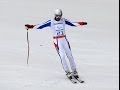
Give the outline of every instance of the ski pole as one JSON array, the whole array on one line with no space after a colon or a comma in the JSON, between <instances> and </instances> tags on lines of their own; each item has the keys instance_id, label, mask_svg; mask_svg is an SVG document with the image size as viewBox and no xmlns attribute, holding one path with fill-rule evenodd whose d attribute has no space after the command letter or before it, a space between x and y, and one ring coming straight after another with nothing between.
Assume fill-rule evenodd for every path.
<instances>
[{"instance_id":1,"label":"ski pole","mask_svg":"<svg viewBox=\"0 0 120 90\"><path fill-rule=\"evenodd\" d=\"M30 50L29 41L29 37L28 28L27 31L27 39L28 49L27 62L27 66L29 63L29 54Z\"/></svg>"},{"instance_id":2,"label":"ski pole","mask_svg":"<svg viewBox=\"0 0 120 90\"><path fill-rule=\"evenodd\" d=\"M25 26L27 30L27 39L28 49L27 62L27 66L29 63L29 56L30 50L29 39L29 35L28 31L29 29L33 29L36 25L32 25L26 24Z\"/></svg>"}]
</instances>

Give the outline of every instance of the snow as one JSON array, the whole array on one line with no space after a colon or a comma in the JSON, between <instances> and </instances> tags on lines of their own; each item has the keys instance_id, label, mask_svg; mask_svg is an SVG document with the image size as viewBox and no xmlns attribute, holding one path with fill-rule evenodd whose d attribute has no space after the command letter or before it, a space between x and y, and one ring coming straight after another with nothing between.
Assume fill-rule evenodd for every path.
<instances>
[{"instance_id":1,"label":"snow","mask_svg":"<svg viewBox=\"0 0 120 90\"><path fill-rule=\"evenodd\" d=\"M0 90L118 90L119 88L119 15L119 0L74 0L76 1L68 0L0 0ZM71 27L68 27L66 32L72 48L73 55L77 64L78 70L81 78L87 82L84 84L78 84L74 85L66 78L63 70L58 56L53 45L52 36L51 32L49 28L42 30L33 30L29 31L30 47L30 57L28 67L26 64L27 54L27 50L26 31L23 24L30 23L35 24L42 23L47 20L53 17L53 12L55 8L59 8L63 9L64 17L73 21L87 21L89 25L75 28Z\"/></svg>"}]
</instances>

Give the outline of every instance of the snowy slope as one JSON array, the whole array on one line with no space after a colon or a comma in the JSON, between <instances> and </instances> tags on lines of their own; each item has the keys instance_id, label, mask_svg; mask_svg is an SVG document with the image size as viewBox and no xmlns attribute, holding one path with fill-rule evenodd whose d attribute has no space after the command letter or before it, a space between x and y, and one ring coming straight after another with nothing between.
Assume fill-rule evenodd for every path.
<instances>
[{"instance_id":1,"label":"snowy slope","mask_svg":"<svg viewBox=\"0 0 120 90\"><path fill-rule=\"evenodd\" d=\"M118 0L59 0L0 0L0 90L68 90L118 90L119 88L119 68L118 70L119 64L119 38L118 40L119 34L119 23ZM53 45L51 32L49 28L42 30L33 30L29 31L30 47L30 55L29 66L26 65L27 53L26 31L23 24L29 23L36 24L41 23L53 17L53 12L55 8L59 8L63 9L64 15L67 18L73 21L87 21L88 25L84 27L79 27L75 28L67 27L67 35L69 40L71 44L73 55L76 61L79 73L82 79L83 79L87 82L85 84L81 84L73 85L65 76L61 66L59 58L55 50Z\"/></svg>"}]
</instances>

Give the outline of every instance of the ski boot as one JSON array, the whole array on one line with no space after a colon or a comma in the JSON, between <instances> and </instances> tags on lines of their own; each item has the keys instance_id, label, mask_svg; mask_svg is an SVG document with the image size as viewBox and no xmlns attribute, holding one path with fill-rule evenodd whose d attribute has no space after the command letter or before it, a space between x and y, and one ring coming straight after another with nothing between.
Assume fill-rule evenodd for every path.
<instances>
[{"instance_id":1,"label":"ski boot","mask_svg":"<svg viewBox=\"0 0 120 90\"><path fill-rule=\"evenodd\" d=\"M72 72L73 77L81 83L84 83L84 81L80 79L77 71L73 71L75 72Z\"/></svg>"},{"instance_id":2,"label":"ski boot","mask_svg":"<svg viewBox=\"0 0 120 90\"><path fill-rule=\"evenodd\" d=\"M67 76L70 81L74 84L78 83L77 82L75 78L73 76L71 72L67 72L66 76Z\"/></svg>"}]
</instances>

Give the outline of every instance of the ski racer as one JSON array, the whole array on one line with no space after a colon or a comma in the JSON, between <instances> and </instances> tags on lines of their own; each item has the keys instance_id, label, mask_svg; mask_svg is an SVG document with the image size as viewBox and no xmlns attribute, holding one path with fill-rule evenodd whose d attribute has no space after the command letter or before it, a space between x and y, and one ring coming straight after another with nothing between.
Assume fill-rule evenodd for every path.
<instances>
[{"instance_id":1,"label":"ski racer","mask_svg":"<svg viewBox=\"0 0 120 90\"><path fill-rule=\"evenodd\" d=\"M54 45L60 58L62 66L63 66L64 71L65 71L68 78L70 79L75 78L79 78L79 76L77 70L76 64L74 60L74 57L73 57L71 49L70 44L66 36L65 29L65 25L68 25L73 27L77 27L79 25L87 25L87 22L72 22L62 17L63 15L63 13L61 9L56 9L55 12L55 17L53 19L49 20L41 25L40 24L36 25L33 25L27 24L24 26L28 29L27 30L35 28L33 29L42 29L46 27L50 27L51 28L53 33L53 37ZM68 59L71 67L72 72L71 72L68 64L67 63L65 56L67 56Z\"/></svg>"}]
</instances>

